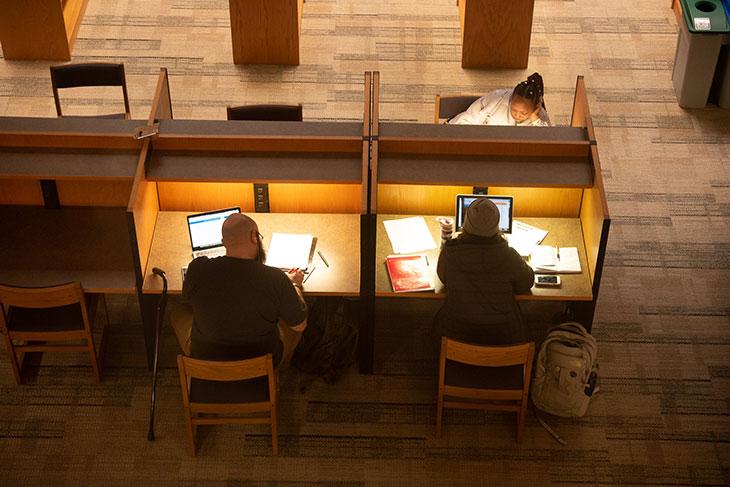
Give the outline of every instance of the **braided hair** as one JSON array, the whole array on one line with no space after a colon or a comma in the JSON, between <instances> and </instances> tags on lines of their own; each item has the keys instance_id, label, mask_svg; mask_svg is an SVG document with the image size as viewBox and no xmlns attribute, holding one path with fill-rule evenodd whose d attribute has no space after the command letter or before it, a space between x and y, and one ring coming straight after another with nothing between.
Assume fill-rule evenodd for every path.
<instances>
[{"instance_id":1,"label":"braided hair","mask_svg":"<svg viewBox=\"0 0 730 487\"><path fill-rule=\"evenodd\" d=\"M528 79L517 84L513 91L513 95L519 96L529 101L533 107L537 107L542 104L544 92L544 87L542 78L539 73L535 72L527 78Z\"/></svg>"}]
</instances>

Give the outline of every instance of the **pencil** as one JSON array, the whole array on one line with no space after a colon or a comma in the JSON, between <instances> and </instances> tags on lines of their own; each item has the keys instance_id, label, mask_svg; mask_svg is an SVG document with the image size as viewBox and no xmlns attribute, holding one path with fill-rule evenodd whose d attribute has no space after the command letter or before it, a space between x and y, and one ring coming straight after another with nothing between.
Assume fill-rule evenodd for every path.
<instances>
[{"instance_id":1,"label":"pencil","mask_svg":"<svg viewBox=\"0 0 730 487\"><path fill-rule=\"evenodd\" d=\"M327 266L325 267L329 267L329 265L327 261L321 251L319 251L317 252L320 257L325 265Z\"/></svg>"}]
</instances>

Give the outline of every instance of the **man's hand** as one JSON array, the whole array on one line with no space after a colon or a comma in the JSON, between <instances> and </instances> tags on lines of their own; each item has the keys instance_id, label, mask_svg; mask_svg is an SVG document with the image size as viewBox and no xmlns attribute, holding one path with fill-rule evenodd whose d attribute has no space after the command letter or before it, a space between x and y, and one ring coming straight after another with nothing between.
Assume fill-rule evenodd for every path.
<instances>
[{"instance_id":1,"label":"man's hand","mask_svg":"<svg viewBox=\"0 0 730 487\"><path fill-rule=\"evenodd\" d=\"M294 268L287 271L287 276L293 285L301 288L303 286L303 282L304 274L299 268Z\"/></svg>"}]
</instances>

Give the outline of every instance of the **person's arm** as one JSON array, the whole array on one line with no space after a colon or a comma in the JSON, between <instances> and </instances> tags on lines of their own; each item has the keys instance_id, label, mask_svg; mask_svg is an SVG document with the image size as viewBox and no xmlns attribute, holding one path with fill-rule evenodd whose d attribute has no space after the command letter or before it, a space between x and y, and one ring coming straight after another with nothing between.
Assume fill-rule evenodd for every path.
<instances>
[{"instance_id":1,"label":"person's arm","mask_svg":"<svg viewBox=\"0 0 730 487\"><path fill-rule=\"evenodd\" d=\"M487 116L491 113L494 108L495 104L499 102L500 98L497 90L481 97L472 103L467 110L453 117L448 123L451 124L470 124L474 125L485 124Z\"/></svg>"},{"instance_id":2,"label":"person's arm","mask_svg":"<svg viewBox=\"0 0 730 487\"><path fill-rule=\"evenodd\" d=\"M184 302L191 303L192 296L195 291L195 284L198 271L198 267L203 261L208 259L207 257L203 256L193 260L189 263L185 278L183 282L182 297Z\"/></svg>"},{"instance_id":3,"label":"person's arm","mask_svg":"<svg viewBox=\"0 0 730 487\"><path fill-rule=\"evenodd\" d=\"M281 317L286 324L293 330L299 332L303 332L307 326L307 305L303 295L303 272L298 269L290 269L286 275L293 288L296 302L291 300L291 291L285 293L288 297L283 304L282 309Z\"/></svg>"},{"instance_id":4,"label":"person's arm","mask_svg":"<svg viewBox=\"0 0 730 487\"><path fill-rule=\"evenodd\" d=\"M529 293L534 284L534 271L522 258L514 249L510 249L513 255L511 257L515 264L515 272L513 284L514 292L518 294L522 294Z\"/></svg>"},{"instance_id":5,"label":"person's arm","mask_svg":"<svg viewBox=\"0 0 730 487\"><path fill-rule=\"evenodd\" d=\"M437 275L443 284L446 285L446 273L447 259L446 255L448 251L447 250L447 246L448 245L444 244L441 249L438 259L437 268Z\"/></svg>"}]
</instances>

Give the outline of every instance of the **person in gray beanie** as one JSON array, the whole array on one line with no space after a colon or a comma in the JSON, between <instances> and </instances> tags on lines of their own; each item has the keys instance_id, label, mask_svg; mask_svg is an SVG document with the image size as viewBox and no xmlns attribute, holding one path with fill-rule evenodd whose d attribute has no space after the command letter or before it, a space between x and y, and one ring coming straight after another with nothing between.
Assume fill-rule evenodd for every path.
<instances>
[{"instance_id":1,"label":"person in gray beanie","mask_svg":"<svg viewBox=\"0 0 730 487\"><path fill-rule=\"evenodd\" d=\"M529 337L515 297L515 293L528 293L533 285L534 272L514 249L510 248L499 230L499 211L494 203L486 198L478 198L467 208L463 226L463 233L456 238L446 242L441 250L437 267L437 274L446 287L447 296L444 304L435 317L434 326L439 335L470 343L488 345L502 345L526 342Z\"/></svg>"}]
</instances>

